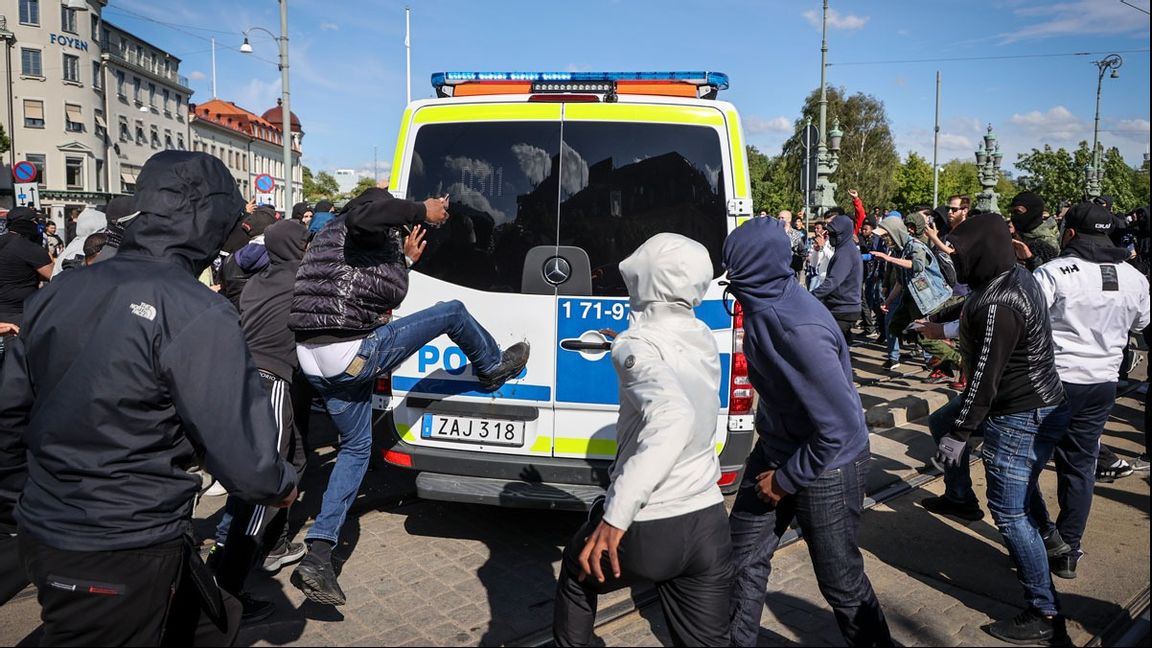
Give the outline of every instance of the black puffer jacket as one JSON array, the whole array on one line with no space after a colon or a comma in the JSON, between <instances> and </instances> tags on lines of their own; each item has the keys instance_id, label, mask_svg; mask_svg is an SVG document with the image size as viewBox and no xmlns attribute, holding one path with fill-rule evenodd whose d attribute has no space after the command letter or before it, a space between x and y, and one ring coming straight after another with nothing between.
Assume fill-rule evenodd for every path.
<instances>
[{"instance_id":1,"label":"black puffer jacket","mask_svg":"<svg viewBox=\"0 0 1152 648\"><path fill-rule=\"evenodd\" d=\"M950 233L950 241L955 250L958 280L972 287L973 292L964 303L960 319L960 345L970 383L962 396L963 406L956 420L956 434L965 439L976 431L987 417L1015 413L1058 404L1064 399L1064 390L1055 367L1052 334L1046 300L1031 273L1017 264L1007 225L999 214L981 214L969 218Z\"/></svg>"},{"instance_id":2,"label":"black puffer jacket","mask_svg":"<svg viewBox=\"0 0 1152 648\"><path fill-rule=\"evenodd\" d=\"M283 500L295 485L295 469L279 457L274 415L231 304L196 280L239 222L244 203L227 168L218 159L202 153L167 151L151 157L141 172L135 201L140 213L128 226L117 256L80 271L64 273L27 301L21 336L12 341L0 375L0 469L0 486L16 482L12 464L27 459L27 480L15 511L22 532L58 550L109 551L141 548L179 538L187 531L200 479L186 471L197 453L203 454L208 468L234 495L251 502L270 504ZM16 440L27 447L27 453L12 453Z\"/></svg>"},{"instance_id":3,"label":"black puffer jacket","mask_svg":"<svg viewBox=\"0 0 1152 648\"><path fill-rule=\"evenodd\" d=\"M343 214L324 226L312 241L298 272L289 324L298 341L323 342L363 338L376 328L390 321L392 310L401 304L407 293L408 280L399 227L422 222L426 213L423 204L394 198L385 190L371 187L348 204Z\"/></svg>"}]
</instances>

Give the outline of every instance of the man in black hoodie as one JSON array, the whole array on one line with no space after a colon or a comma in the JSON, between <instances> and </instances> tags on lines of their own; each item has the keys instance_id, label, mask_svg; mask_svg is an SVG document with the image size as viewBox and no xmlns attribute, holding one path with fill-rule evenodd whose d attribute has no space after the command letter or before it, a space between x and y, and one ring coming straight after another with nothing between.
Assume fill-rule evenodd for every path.
<instances>
[{"instance_id":1,"label":"man in black hoodie","mask_svg":"<svg viewBox=\"0 0 1152 648\"><path fill-rule=\"evenodd\" d=\"M1049 569L1045 544L1037 525L1028 514L1028 504L1037 487L1038 478L1067 425L1067 415L1058 409L1065 396L1055 365L1052 332L1045 297L1031 273L1017 264L1011 236L1001 214L988 213L972 216L950 233L958 279L973 290L966 301L950 310L959 309L959 338L965 366L971 373L953 428L939 442L938 461L952 467L965 458L968 438L983 432L988 508L1007 545L1029 605L1020 615L985 626L986 632L1011 643L1037 643L1067 636ZM944 338L944 326L919 321L916 326L925 337ZM945 321L955 318L942 311L934 319Z\"/></svg>"},{"instance_id":2,"label":"man in black hoodie","mask_svg":"<svg viewBox=\"0 0 1152 648\"><path fill-rule=\"evenodd\" d=\"M863 264L853 239L854 222L840 208L834 208L828 212L827 230L829 234L829 241L834 250L824 281L812 292L813 296L828 308L849 345L852 341L851 328L860 317L861 307L861 287L863 276Z\"/></svg>"},{"instance_id":3,"label":"man in black hoodie","mask_svg":"<svg viewBox=\"0 0 1152 648\"><path fill-rule=\"evenodd\" d=\"M200 480L187 470L200 452L207 467L233 493L251 502L283 506L295 499L295 470L276 453L274 417L230 303L195 280L240 221L243 203L230 173L220 160L203 153L168 151L153 156L140 172L136 204L140 212L127 229L117 256L80 271L63 274L26 302L25 321L0 374L0 449L23 444L27 452L0 452L0 474L8 474L26 459L26 481L16 508L22 564L38 590L45 645L159 645L163 640L226 645L237 630L239 605L212 582L191 542L191 515Z\"/></svg>"}]
</instances>

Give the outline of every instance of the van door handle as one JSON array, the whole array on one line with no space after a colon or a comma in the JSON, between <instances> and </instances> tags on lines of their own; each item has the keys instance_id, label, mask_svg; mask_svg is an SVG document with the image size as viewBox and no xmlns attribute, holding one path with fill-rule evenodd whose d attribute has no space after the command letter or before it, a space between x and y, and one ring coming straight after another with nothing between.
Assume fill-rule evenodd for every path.
<instances>
[{"instance_id":1,"label":"van door handle","mask_svg":"<svg viewBox=\"0 0 1152 648\"><path fill-rule=\"evenodd\" d=\"M569 339L561 342L561 347L566 350L577 351L610 351L612 343L608 341L600 342L587 342L576 339Z\"/></svg>"}]
</instances>

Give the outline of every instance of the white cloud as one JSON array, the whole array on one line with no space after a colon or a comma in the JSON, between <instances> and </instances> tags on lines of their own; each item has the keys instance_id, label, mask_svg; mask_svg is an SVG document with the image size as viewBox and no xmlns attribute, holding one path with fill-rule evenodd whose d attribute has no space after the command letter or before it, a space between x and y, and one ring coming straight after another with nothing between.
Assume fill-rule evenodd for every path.
<instances>
[{"instance_id":1,"label":"white cloud","mask_svg":"<svg viewBox=\"0 0 1152 648\"><path fill-rule=\"evenodd\" d=\"M829 9L828 14L828 26L830 29L851 30L855 30L863 28L870 18L865 17L848 14L849 15L840 14L836 9ZM820 11L814 10L807 10L802 14L809 23L818 28L822 26L822 15Z\"/></svg>"},{"instance_id":2,"label":"white cloud","mask_svg":"<svg viewBox=\"0 0 1152 648\"><path fill-rule=\"evenodd\" d=\"M1016 9L1013 13L1029 22L1016 30L1000 34L1001 41L1005 43L1070 35L1081 37L1091 34L1108 34L1113 35L1147 33L1148 27L1147 18L1142 18L1136 10L1118 1L1112 2L1101 0L1073 0L1064 2L1042 2Z\"/></svg>"},{"instance_id":3,"label":"white cloud","mask_svg":"<svg viewBox=\"0 0 1152 648\"><path fill-rule=\"evenodd\" d=\"M339 25L335 23L331 22L322 22L318 27L323 31L334 31L339 30Z\"/></svg>"},{"instance_id":4,"label":"white cloud","mask_svg":"<svg viewBox=\"0 0 1152 648\"><path fill-rule=\"evenodd\" d=\"M517 159L520 168L523 173L534 185L538 185L549 175L551 168L551 158L544 149L524 143L513 145L510 150Z\"/></svg>"},{"instance_id":5,"label":"white cloud","mask_svg":"<svg viewBox=\"0 0 1152 648\"><path fill-rule=\"evenodd\" d=\"M574 195L587 186L589 181L589 166L579 153L564 142L561 147L561 156L563 168L562 179L563 188L567 195Z\"/></svg>"},{"instance_id":6,"label":"white cloud","mask_svg":"<svg viewBox=\"0 0 1152 648\"><path fill-rule=\"evenodd\" d=\"M744 119L744 125L747 132L756 135L768 133L791 133L793 129L793 122L784 116L779 116L766 119L754 116L750 116Z\"/></svg>"},{"instance_id":7,"label":"white cloud","mask_svg":"<svg viewBox=\"0 0 1152 648\"><path fill-rule=\"evenodd\" d=\"M198 70L194 70L188 74L188 78L195 81L203 80L207 78L207 75L203 72Z\"/></svg>"},{"instance_id":8,"label":"white cloud","mask_svg":"<svg viewBox=\"0 0 1152 648\"><path fill-rule=\"evenodd\" d=\"M1065 107L1060 104L1044 112L1036 110L1026 113L1015 113L1009 118L1008 122L1022 130L1026 134L1039 138L1043 137L1055 143L1060 142L1070 142L1078 137L1082 137L1085 129L1085 123L1075 116Z\"/></svg>"},{"instance_id":9,"label":"white cloud","mask_svg":"<svg viewBox=\"0 0 1152 648\"><path fill-rule=\"evenodd\" d=\"M271 108L276 106L276 99L281 96L280 79L277 77L266 81L256 78L252 78L239 89L235 96L235 103L240 106L258 115Z\"/></svg>"}]
</instances>

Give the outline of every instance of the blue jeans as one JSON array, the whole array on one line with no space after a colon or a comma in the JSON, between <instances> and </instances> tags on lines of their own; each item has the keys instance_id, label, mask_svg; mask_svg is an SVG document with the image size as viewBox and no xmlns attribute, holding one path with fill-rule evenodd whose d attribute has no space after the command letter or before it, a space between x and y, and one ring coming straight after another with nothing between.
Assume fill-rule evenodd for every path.
<instances>
[{"instance_id":1,"label":"blue jeans","mask_svg":"<svg viewBox=\"0 0 1152 648\"><path fill-rule=\"evenodd\" d=\"M974 491L970 471L969 459L970 455L970 448L966 446L961 457L959 464L955 466L945 465L943 474L945 485L944 497L958 503L970 503L978 501ZM962 408L962 394L958 394L947 403L934 412L929 418L928 425L933 440L938 445L940 440L948 433L954 430L955 420Z\"/></svg>"},{"instance_id":2,"label":"blue jeans","mask_svg":"<svg viewBox=\"0 0 1152 648\"><path fill-rule=\"evenodd\" d=\"M502 351L489 333L474 319L461 302L455 300L442 303L393 321L376 329L362 340L357 358L364 366L353 375L348 371L332 377L305 376L321 396L340 436L340 448L315 523L306 536L307 540L318 539L336 543L346 516L357 494L368 465L372 446L371 399L375 380L383 374L389 373L430 341L445 334L463 351L478 373L489 373L500 365Z\"/></svg>"},{"instance_id":3,"label":"blue jeans","mask_svg":"<svg viewBox=\"0 0 1152 648\"><path fill-rule=\"evenodd\" d=\"M1064 383L1067 400L1060 406L1061 414L1069 416L1066 434L1059 440L1054 452L1054 461L1058 478L1057 493L1060 511L1054 524L1051 520L1043 498L1038 489L1033 493L1029 511L1044 537L1058 529L1062 538L1078 556L1081 552L1081 543L1092 505L1096 466L1101 436L1115 402L1117 382L1088 385Z\"/></svg>"},{"instance_id":4,"label":"blue jeans","mask_svg":"<svg viewBox=\"0 0 1152 648\"><path fill-rule=\"evenodd\" d=\"M981 426L985 436L982 456L986 471L988 507L1013 560L1029 606L1045 615L1059 614L1059 605L1049 570L1047 555L1041 533L1029 512L1029 503L1037 488L1038 479L1068 425L1067 412L1052 406L1017 413L988 417Z\"/></svg>"},{"instance_id":5,"label":"blue jeans","mask_svg":"<svg viewBox=\"0 0 1152 648\"><path fill-rule=\"evenodd\" d=\"M858 538L865 484L870 457L866 452L844 467L827 471L811 485L773 505L760 501L755 492L756 476L779 465L764 456L763 443L759 441L749 458L729 521L733 548L732 560L735 571L731 600L731 642L737 646L756 646L773 556L783 535L794 519L798 521L811 557L819 589L831 607L840 629L848 644L854 646L893 646L885 617L864 569Z\"/></svg>"}]
</instances>

